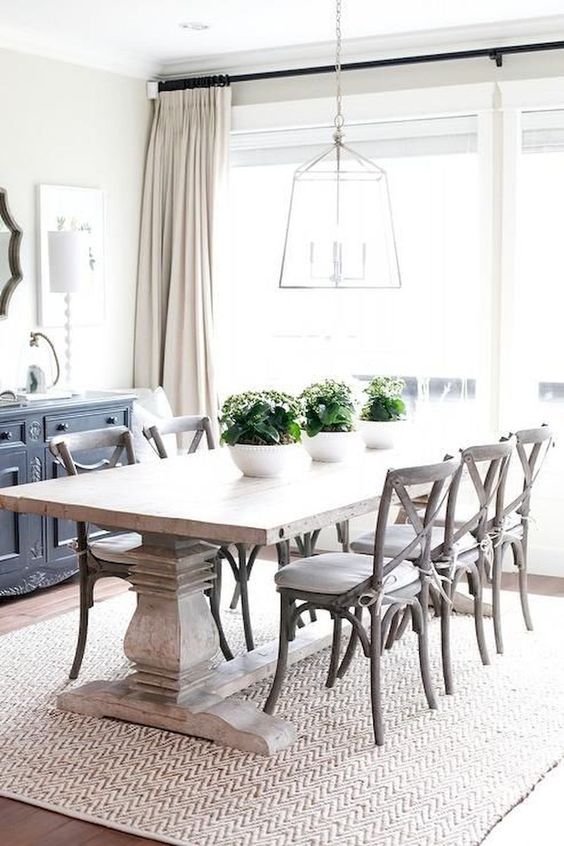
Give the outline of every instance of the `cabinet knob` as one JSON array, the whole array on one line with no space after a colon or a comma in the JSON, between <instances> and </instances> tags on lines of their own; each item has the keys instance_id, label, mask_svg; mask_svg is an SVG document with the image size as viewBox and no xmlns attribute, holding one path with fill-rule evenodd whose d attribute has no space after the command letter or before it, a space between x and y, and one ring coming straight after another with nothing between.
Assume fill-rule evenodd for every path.
<instances>
[{"instance_id":1,"label":"cabinet knob","mask_svg":"<svg viewBox=\"0 0 564 846\"><path fill-rule=\"evenodd\" d=\"M114 415L110 415L112 416L108 416L106 419L107 424L111 425L115 425L118 421L116 416Z\"/></svg>"},{"instance_id":2,"label":"cabinet knob","mask_svg":"<svg viewBox=\"0 0 564 846\"><path fill-rule=\"evenodd\" d=\"M2 431L4 432L0 432L0 440L12 440L14 434L10 431Z\"/></svg>"},{"instance_id":3,"label":"cabinet knob","mask_svg":"<svg viewBox=\"0 0 564 846\"><path fill-rule=\"evenodd\" d=\"M60 431L68 431L69 427L69 423L67 422L62 422L57 425L57 430Z\"/></svg>"}]
</instances>

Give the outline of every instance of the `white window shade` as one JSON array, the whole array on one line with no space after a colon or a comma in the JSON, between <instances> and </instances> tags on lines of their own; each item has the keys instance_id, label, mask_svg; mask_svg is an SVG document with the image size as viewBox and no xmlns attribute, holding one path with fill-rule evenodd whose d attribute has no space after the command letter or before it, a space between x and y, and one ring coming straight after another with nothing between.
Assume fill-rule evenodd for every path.
<instances>
[{"instance_id":1,"label":"white window shade","mask_svg":"<svg viewBox=\"0 0 564 846\"><path fill-rule=\"evenodd\" d=\"M557 152L564 152L564 110L560 109L526 112L522 113L522 153Z\"/></svg>"},{"instance_id":2,"label":"white window shade","mask_svg":"<svg viewBox=\"0 0 564 846\"><path fill-rule=\"evenodd\" d=\"M416 156L474 153L477 149L477 119L475 115L450 118L439 118L403 121L364 123L345 126L345 141L361 154L372 159ZM291 163L306 161L331 143L334 126L329 125L291 129L232 133L231 144L231 166L249 166Z\"/></svg>"}]
</instances>

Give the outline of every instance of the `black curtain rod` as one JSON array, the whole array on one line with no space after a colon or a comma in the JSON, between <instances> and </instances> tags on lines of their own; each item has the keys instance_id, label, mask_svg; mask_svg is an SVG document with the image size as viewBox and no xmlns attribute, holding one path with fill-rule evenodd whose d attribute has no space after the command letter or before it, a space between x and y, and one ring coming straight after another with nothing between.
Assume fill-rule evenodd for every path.
<instances>
[{"instance_id":1,"label":"black curtain rod","mask_svg":"<svg viewBox=\"0 0 564 846\"><path fill-rule=\"evenodd\" d=\"M346 63L342 64L342 70L349 71L385 67L389 67L478 58L488 58L496 62L496 67L502 67L503 56L508 55L539 52L564 49L564 41L555 41L530 44L524 44L441 53L409 56ZM159 92L214 85L226 85L232 83L333 73L335 69L334 65L317 66L251 73L228 76L224 75L208 77L193 77L160 81L158 85Z\"/></svg>"}]
</instances>

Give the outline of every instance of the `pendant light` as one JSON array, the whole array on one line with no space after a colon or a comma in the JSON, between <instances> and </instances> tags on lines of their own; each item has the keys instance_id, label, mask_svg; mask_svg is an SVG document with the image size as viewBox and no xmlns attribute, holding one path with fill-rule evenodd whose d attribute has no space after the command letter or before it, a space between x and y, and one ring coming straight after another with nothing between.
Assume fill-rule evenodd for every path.
<instances>
[{"instance_id":1,"label":"pendant light","mask_svg":"<svg viewBox=\"0 0 564 846\"><path fill-rule=\"evenodd\" d=\"M341 26L341 0L336 0L336 113L334 121L335 130L331 147L297 169L294 173L280 279L280 288L401 288L401 281L386 171L344 143L344 117L342 109L341 68L342 41Z\"/></svg>"}]
</instances>

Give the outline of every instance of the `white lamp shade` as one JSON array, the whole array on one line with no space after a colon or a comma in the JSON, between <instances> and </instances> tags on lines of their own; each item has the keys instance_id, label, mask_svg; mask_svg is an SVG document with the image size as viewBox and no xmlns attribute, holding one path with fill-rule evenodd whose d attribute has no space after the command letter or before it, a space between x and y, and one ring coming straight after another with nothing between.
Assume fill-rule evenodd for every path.
<instances>
[{"instance_id":1,"label":"white lamp shade","mask_svg":"<svg viewBox=\"0 0 564 846\"><path fill-rule=\"evenodd\" d=\"M54 293L75 293L80 291L88 284L89 270L89 237L86 231L48 231L49 279L50 290Z\"/></svg>"}]
</instances>

